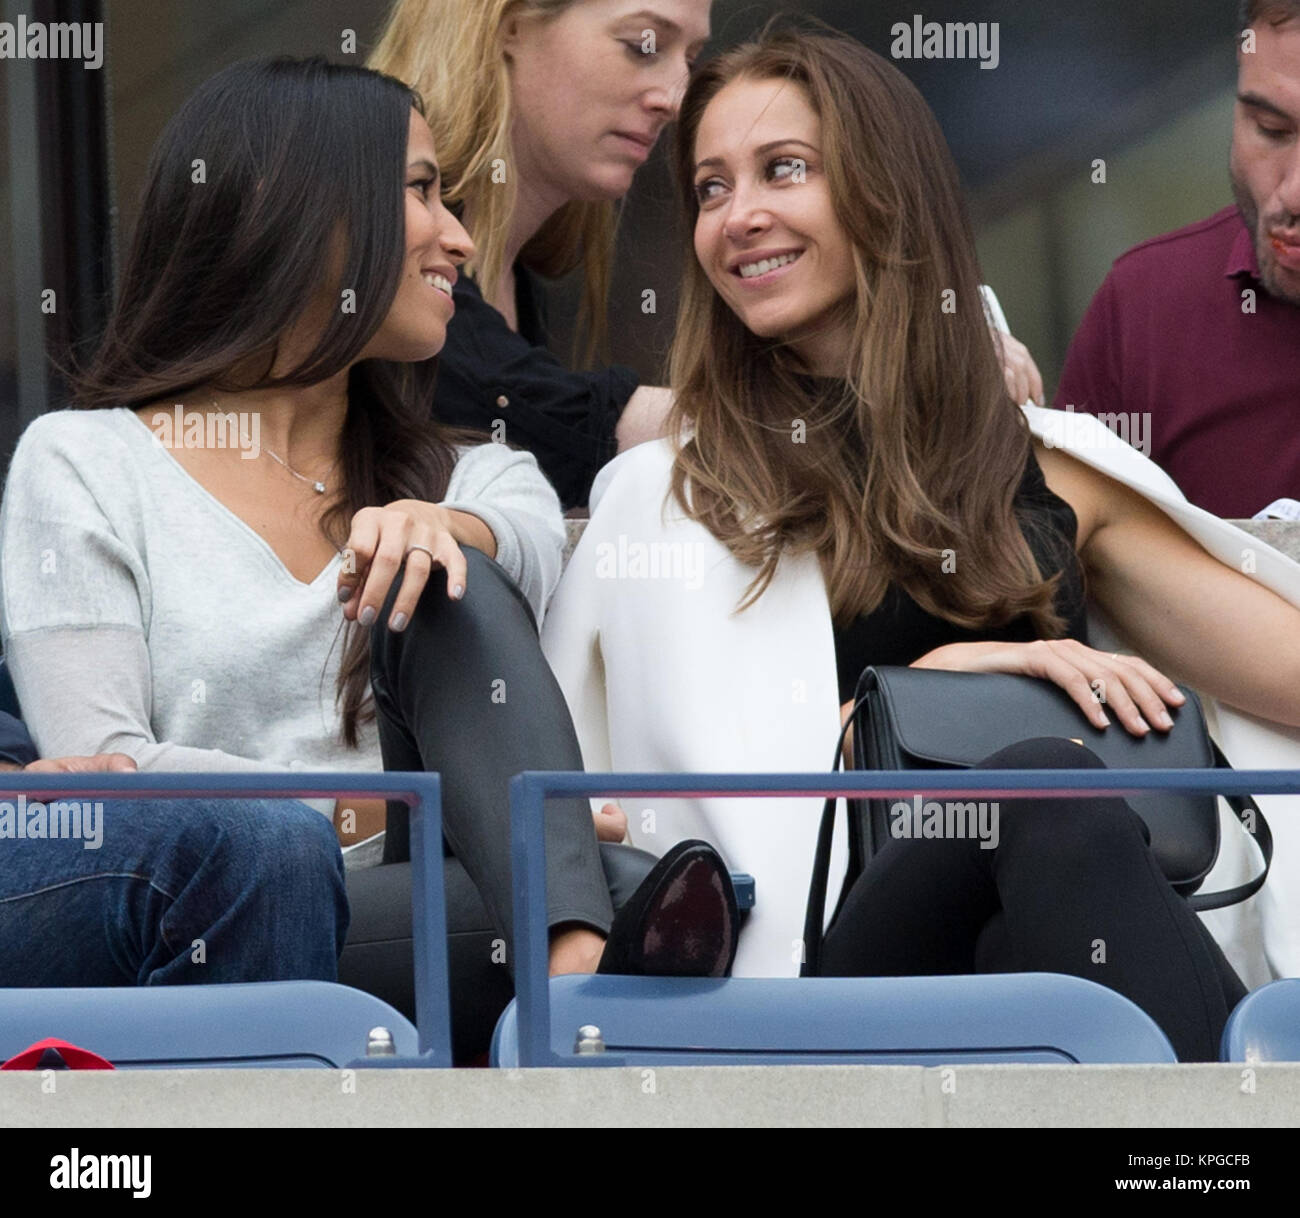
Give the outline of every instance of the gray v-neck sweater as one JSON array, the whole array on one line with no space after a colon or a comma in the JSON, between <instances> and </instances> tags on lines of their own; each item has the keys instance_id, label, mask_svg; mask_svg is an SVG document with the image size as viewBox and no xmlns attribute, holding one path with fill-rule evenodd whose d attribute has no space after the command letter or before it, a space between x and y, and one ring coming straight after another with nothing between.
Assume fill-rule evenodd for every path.
<instances>
[{"instance_id":1,"label":"gray v-neck sweater","mask_svg":"<svg viewBox=\"0 0 1300 1218\"><path fill-rule=\"evenodd\" d=\"M113 410L51 412L28 426L13 457L0 513L0 633L26 723L43 757L126 752L143 771L382 769L375 726L364 728L360 748L348 751L340 742L335 684L342 649L337 556L308 584L293 577L263 538L188 475L133 411ZM530 454L489 443L461 449L444 504L481 517L497 537L497 561L519 583L539 618L558 581L565 535L559 500Z\"/></svg>"}]
</instances>

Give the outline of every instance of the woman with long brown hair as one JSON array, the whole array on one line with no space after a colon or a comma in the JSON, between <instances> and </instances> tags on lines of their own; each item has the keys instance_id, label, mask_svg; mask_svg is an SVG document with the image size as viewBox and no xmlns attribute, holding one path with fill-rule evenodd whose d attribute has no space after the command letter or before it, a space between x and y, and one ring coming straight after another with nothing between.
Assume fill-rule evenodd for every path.
<instances>
[{"instance_id":1,"label":"woman with long brown hair","mask_svg":"<svg viewBox=\"0 0 1300 1218\"><path fill-rule=\"evenodd\" d=\"M453 292L458 306L441 360L434 414L443 422L480 429L532 451L567 507L586 504L595 473L615 452L660 435L671 399L667 389L641 384L632 368L607 365L606 317L613 274L618 207L677 109L691 68L710 34L710 0L396 0L368 66L404 80L429 100L430 122L444 161L444 198L473 235L478 250ZM581 305L568 367L547 350L546 282L570 274L581 283ZM1007 335L1001 348L1008 388L1018 402L1042 393L1041 379L1026 349Z\"/></svg>"},{"instance_id":2,"label":"woman with long brown hair","mask_svg":"<svg viewBox=\"0 0 1300 1218\"><path fill-rule=\"evenodd\" d=\"M570 703L590 770L821 771L860 672L869 663L1032 675L1061 685L1096 731L1167 732L1182 696L1160 668L1262 719L1300 727L1300 612L1274 591L1215 560L1149 499L1054 445L1047 414L1008 398L989 333L973 241L951 158L930 109L896 68L843 35L773 30L699 70L683 100L676 159L692 239L672 360L672 437L619 457L597 479L592 521L555 598L542 640ZM1183 1058L1214 1058L1220 1029L1243 987L1209 933L1160 874L1136 815L1120 799L1003 802L999 840L891 840L865 867L828 930L820 968L831 975L1043 970L1074 973L1111 985L1153 1014ZM686 834L715 842L731 866L755 874L758 905L741 939L738 972L797 972L814 823L768 801L657 801L648 810L626 803L634 841L655 850ZM1067 741L1027 741L985 760L997 769L1100 765L1091 752ZM1085 587L1130 643L1157 663L1088 646Z\"/></svg>"}]
</instances>

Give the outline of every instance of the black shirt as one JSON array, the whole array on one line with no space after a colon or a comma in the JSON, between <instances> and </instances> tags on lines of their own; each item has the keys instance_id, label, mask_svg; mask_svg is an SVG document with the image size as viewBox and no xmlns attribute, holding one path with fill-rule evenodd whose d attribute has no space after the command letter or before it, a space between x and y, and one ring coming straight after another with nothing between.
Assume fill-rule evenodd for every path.
<instances>
[{"instance_id":1,"label":"black shirt","mask_svg":"<svg viewBox=\"0 0 1300 1218\"><path fill-rule=\"evenodd\" d=\"M623 409L640 380L631 368L616 366L590 371L573 372L545 347L545 328L541 302L529 273L516 266L519 333L511 331L503 315L485 301L476 282L463 275L452 290L456 307L439 360L434 403L434 416L444 424L481 430L533 453L544 473L556 488L565 509L586 504L596 471L616 454L615 427Z\"/></svg>"},{"instance_id":2,"label":"black shirt","mask_svg":"<svg viewBox=\"0 0 1300 1218\"><path fill-rule=\"evenodd\" d=\"M969 630L926 612L904 590L891 583L880 605L872 612L861 616L844 629L834 630L840 702L852 701L862 669L872 665L907 666L935 648L957 642L995 641L1028 642L1038 638L1030 618L1025 614L1002 627ZM1014 503L1024 534L1044 578L1063 571L1057 587L1055 607L1067 624L1067 636L1087 643L1087 625L1082 572L1076 555L1077 521L1073 508L1048 488L1032 447Z\"/></svg>"}]
</instances>

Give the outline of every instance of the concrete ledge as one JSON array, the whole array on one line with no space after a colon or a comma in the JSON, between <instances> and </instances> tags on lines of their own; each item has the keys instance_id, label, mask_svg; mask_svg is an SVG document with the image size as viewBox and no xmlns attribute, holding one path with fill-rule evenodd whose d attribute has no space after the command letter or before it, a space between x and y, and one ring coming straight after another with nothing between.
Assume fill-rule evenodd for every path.
<instances>
[{"instance_id":1,"label":"concrete ledge","mask_svg":"<svg viewBox=\"0 0 1300 1218\"><path fill-rule=\"evenodd\" d=\"M232 1070L12 1073L0 1075L0 1127L235 1127L622 1126L880 1126L914 1128L1040 1127L1294 1127L1300 1124L1300 1064L1165 1066L966 1066L950 1068L836 1066L554 1069L529 1071L439 1070Z\"/></svg>"}]
</instances>

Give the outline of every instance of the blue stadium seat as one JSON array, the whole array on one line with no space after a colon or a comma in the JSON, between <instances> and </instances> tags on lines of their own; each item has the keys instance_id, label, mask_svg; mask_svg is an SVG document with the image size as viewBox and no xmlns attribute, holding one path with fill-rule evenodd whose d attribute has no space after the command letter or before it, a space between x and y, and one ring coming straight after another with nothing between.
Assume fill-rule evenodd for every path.
<instances>
[{"instance_id":1,"label":"blue stadium seat","mask_svg":"<svg viewBox=\"0 0 1300 1218\"><path fill-rule=\"evenodd\" d=\"M1221 1043L1221 1060L1225 1062L1300 1062L1300 979L1289 978L1271 982L1245 996L1234 1009L1225 1027Z\"/></svg>"},{"instance_id":2,"label":"blue stadium seat","mask_svg":"<svg viewBox=\"0 0 1300 1218\"><path fill-rule=\"evenodd\" d=\"M1049 974L884 978L692 979L597 976L548 978L544 816L546 800L563 797L632 798L721 796L747 798L898 795L918 785L963 795L981 791L1212 790L1222 793L1284 794L1297 789L1292 771L1046 771L938 771L752 774L524 772L511 782L512 847L515 882L515 1000L499 1019L490 1060L497 1066L810 1063L939 1064L958 1062L1174 1063L1177 1059L1166 1037L1150 1016L1113 990L1077 977Z\"/></svg>"},{"instance_id":3,"label":"blue stadium seat","mask_svg":"<svg viewBox=\"0 0 1300 1218\"><path fill-rule=\"evenodd\" d=\"M439 775L427 773L296 772L289 774L188 773L13 775L0 784L0 794L21 790L31 797L54 792L90 797L135 799L384 797L406 800L411 806L412 912L417 1026L384 1001L352 987L320 981L301 981L173 986L0 989L0 1062L47 1038L56 1038L94 1052L120 1067L280 1066L340 1067L354 1060L372 1066L448 1067L452 1065ZM367 1033L380 1026L392 1034L394 1053L367 1058Z\"/></svg>"},{"instance_id":4,"label":"blue stadium seat","mask_svg":"<svg viewBox=\"0 0 1300 1218\"><path fill-rule=\"evenodd\" d=\"M1177 1060L1165 1035L1147 1014L1118 993L1090 981L1054 973L947 977L754 979L715 980L563 975L550 980L550 1061L522 1060L516 999L498 1022L491 1057L494 1066L559 1065L907 1064L932 1066L980 1063L1171 1063ZM590 1025L599 1029L603 1052L577 1053L578 1029Z\"/></svg>"},{"instance_id":5,"label":"blue stadium seat","mask_svg":"<svg viewBox=\"0 0 1300 1218\"><path fill-rule=\"evenodd\" d=\"M366 1056L368 1033L380 1025L390 1030L398 1057L416 1058L419 1038L415 1026L382 1000L348 987L314 980L248 984L19 990L0 989L0 1062L51 1036L97 1053L119 1068L272 1067L340 1068Z\"/></svg>"}]
</instances>

